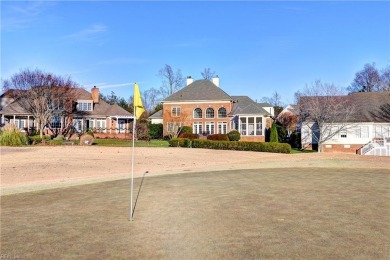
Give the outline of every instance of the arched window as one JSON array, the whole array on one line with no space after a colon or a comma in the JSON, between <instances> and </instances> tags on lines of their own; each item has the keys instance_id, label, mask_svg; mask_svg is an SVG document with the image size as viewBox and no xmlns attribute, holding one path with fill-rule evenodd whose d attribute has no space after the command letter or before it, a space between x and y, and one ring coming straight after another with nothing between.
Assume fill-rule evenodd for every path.
<instances>
[{"instance_id":1,"label":"arched window","mask_svg":"<svg viewBox=\"0 0 390 260\"><path fill-rule=\"evenodd\" d=\"M193 117L196 118L202 118L202 110L200 108L196 108L194 111L194 113Z\"/></svg>"},{"instance_id":2,"label":"arched window","mask_svg":"<svg viewBox=\"0 0 390 260\"><path fill-rule=\"evenodd\" d=\"M227 116L226 108L222 107L218 109L218 118L226 118Z\"/></svg>"},{"instance_id":3,"label":"arched window","mask_svg":"<svg viewBox=\"0 0 390 260\"><path fill-rule=\"evenodd\" d=\"M207 108L206 113L206 118L214 118L214 109L212 108Z\"/></svg>"}]
</instances>

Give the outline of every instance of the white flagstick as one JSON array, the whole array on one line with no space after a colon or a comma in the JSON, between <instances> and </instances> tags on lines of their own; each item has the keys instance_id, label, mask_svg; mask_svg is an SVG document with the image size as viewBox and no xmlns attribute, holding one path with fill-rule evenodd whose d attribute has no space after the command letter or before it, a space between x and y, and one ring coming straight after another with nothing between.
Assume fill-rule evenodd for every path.
<instances>
[{"instance_id":1,"label":"white flagstick","mask_svg":"<svg viewBox=\"0 0 390 260\"><path fill-rule=\"evenodd\" d=\"M132 141L132 158L131 175L131 193L130 210L130 221L133 221L133 182L134 176L133 178L134 168L134 155L135 137L135 133L136 117L134 116L133 126ZM135 111L136 109L134 105L134 107L134 115L136 115Z\"/></svg>"}]
</instances>

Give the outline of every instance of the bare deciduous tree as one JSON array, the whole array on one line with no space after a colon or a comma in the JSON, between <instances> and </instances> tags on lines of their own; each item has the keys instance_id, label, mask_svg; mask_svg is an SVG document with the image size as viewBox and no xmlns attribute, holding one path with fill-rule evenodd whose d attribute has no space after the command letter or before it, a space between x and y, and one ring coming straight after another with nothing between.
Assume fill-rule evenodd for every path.
<instances>
[{"instance_id":1,"label":"bare deciduous tree","mask_svg":"<svg viewBox=\"0 0 390 260\"><path fill-rule=\"evenodd\" d=\"M271 97L264 97L260 100L263 102L269 103L271 105L275 107L275 106L279 106L279 107L283 106L282 103L281 99L281 95L276 91L275 90Z\"/></svg>"},{"instance_id":2,"label":"bare deciduous tree","mask_svg":"<svg viewBox=\"0 0 390 260\"><path fill-rule=\"evenodd\" d=\"M159 76L161 77L162 81L162 85L160 88L160 92L163 98L164 98L176 92L184 86L185 81L180 70L178 69L175 74L170 64L169 66L167 63L164 67L159 70Z\"/></svg>"},{"instance_id":3,"label":"bare deciduous tree","mask_svg":"<svg viewBox=\"0 0 390 260\"><path fill-rule=\"evenodd\" d=\"M378 110L371 113L374 117L384 121L385 122L390 122L390 103L386 103L386 104L381 105Z\"/></svg>"},{"instance_id":4,"label":"bare deciduous tree","mask_svg":"<svg viewBox=\"0 0 390 260\"><path fill-rule=\"evenodd\" d=\"M299 107L299 114L302 132L302 141L306 143L313 143L317 142L318 146L318 151L322 152L322 145L339 133L346 130L350 124L349 121L355 111L355 107L349 100L348 96L343 95L343 91L332 84L322 82L318 80L310 86L307 86L302 93L304 95L300 98Z\"/></svg>"},{"instance_id":5,"label":"bare deciduous tree","mask_svg":"<svg viewBox=\"0 0 390 260\"><path fill-rule=\"evenodd\" d=\"M204 72L201 72L202 78L206 80L211 80L215 75L215 71L211 71L211 69L210 68L206 68L202 71Z\"/></svg>"},{"instance_id":6,"label":"bare deciduous tree","mask_svg":"<svg viewBox=\"0 0 390 260\"><path fill-rule=\"evenodd\" d=\"M381 78L380 91L390 91L390 65L389 65L381 71Z\"/></svg>"},{"instance_id":7,"label":"bare deciduous tree","mask_svg":"<svg viewBox=\"0 0 390 260\"><path fill-rule=\"evenodd\" d=\"M181 129L183 126L188 125L189 117L190 119L190 115L189 113L185 111L181 111L177 114L176 115L172 115L172 111L170 107L169 109L164 109L163 114L164 121L165 133L171 138L176 138L180 135Z\"/></svg>"},{"instance_id":8,"label":"bare deciduous tree","mask_svg":"<svg viewBox=\"0 0 390 260\"><path fill-rule=\"evenodd\" d=\"M364 68L360 71L355 74L355 77L348 89L351 92L368 92L379 91L380 89L381 79L380 75L378 71L375 67L375 63L371 63L373 64L365 64Z\"/></svg>"},{"instance_id":9,"label":"bare deciduous tree","mask_svg":"<svg viewBox=\"0 0 390 260\"><path fill-rule=\"evenodd\" d=\"M151 111L154 111L156 107L160 102L161 101L160 96L160 91L154 88L153 88L143 91L142 95L143 103L145 109L149 114L153 112Z\"/></svg>"},{"instance_id":10,"label":"bare deciduous tree","mask_svg":"<svg viewBox=\"0 0 390 260\"><path fill-rule=\"evenodd\" d=\"M65 118L64 123L61 128L61 132L62 134L70 130L72 120L71 117L75 109L74 103L76 92L74 88L78 85L69 78L71 77L64 77L44 72L38 69L32 70L26 69L14 74L10 79L3 81L3 89L11 91L13 97L23 109L34 117L41 137L43 136L43 131L46 126L51 127L50 123L54 117L61 117Z\"/></svg>"}]
</instances>

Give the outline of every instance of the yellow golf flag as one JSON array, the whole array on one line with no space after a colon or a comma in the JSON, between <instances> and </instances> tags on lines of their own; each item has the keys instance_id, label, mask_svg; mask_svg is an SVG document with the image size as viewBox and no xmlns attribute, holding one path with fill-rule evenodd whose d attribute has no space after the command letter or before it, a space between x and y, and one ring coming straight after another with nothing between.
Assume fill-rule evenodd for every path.
<instances>
[{"instance_id":1,"label":"yellow golf flag","mask_svg":"<svg viewBox=\"0 0 390 260\"><path fill-rule=\"evenodd\" d=\"M134 85L134 114L137 120L138 119L139 119L145 110L143 106L143 105L140 93L138 84L136 82Z\"/></svg>"}]
</instances>

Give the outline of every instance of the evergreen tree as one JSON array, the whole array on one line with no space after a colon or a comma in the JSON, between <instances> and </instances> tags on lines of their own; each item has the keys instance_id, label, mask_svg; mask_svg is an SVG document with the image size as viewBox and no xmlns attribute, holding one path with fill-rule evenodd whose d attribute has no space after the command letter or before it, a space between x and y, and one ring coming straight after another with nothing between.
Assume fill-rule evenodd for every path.
<instances>
[{"instance_id":1,"label":"evergreen tree","mask_svg":"<svg viewBox=\"0 0 390 260\"><path fill-rule=\"evenodd\" d=\"M278 136L277 127L275 123L273 123L271 129L270 138L270 142L276 142L277 144L278 140Z\"/></svg>"}]
</instances>

